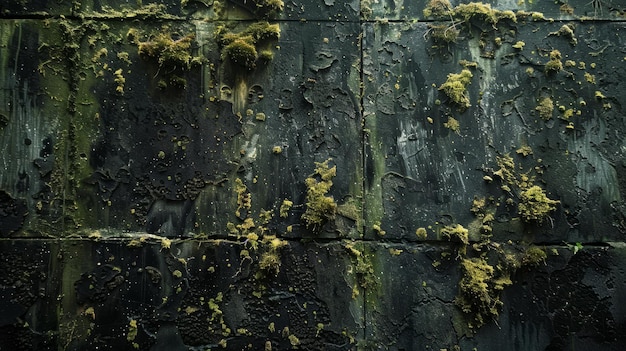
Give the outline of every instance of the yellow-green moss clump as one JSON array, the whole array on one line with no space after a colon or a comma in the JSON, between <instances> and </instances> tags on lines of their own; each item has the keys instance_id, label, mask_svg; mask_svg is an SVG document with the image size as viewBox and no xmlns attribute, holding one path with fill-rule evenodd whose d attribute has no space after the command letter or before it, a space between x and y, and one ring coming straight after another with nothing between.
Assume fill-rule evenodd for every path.
<instances>
[{"instance_id":1,"label":"yellow-green moss clump","mask_svg":"<svg viewBox=\"0 0 626 351\"><path fill-rule=\"evenodd\" d=\"M553 100L549 97L545 97L540 100L539 104L534 108L538 112L540 117L545 120L549 120L553 115L554 108L554 104Z\"/></svg>"},{"instance_id":2,"label":"yellow-green moss clump","mask_svg":"<svg viewBox=\"0 0 626 351\"><path fill-rule=\"evenodd\" d=\"M229 60L234 63L251 70L256 67L256 63L259 59L267 61L272 59L273 53L267 49L261 49L262 46L266 45L268 41L278 39L280 35L280 29L278 24L270 24L264 20L260 22L255 22L239 33L234 33L229 31L223 26L218 27L216 34L221 48L221 56L222 60Z\"/></svg>"},{"instance_id":3,"label":"yellow-green moss clump","mask_svg":"<svg viewBox=\"0 0 626 351\"><path fill-rule=\"evenodd\" d=\"M446 226L441 229L441 233L443 237L451 241L461 242L462 244L469 245L469 239L468 230L460 224L450 225Z\"/></svg>"},{"instance_id":4,"label":"yellow-green moss clump","mask_svg":"<svg viewBox=\"0 0 626 351\"><path fill-rule=\"evenodd\" d=\"M556 209L556 206L560 201L549 199L546 195L544 190L538 186L535 185L520 193L520 202L518 205L518 212L525 221L533 221L542 222L549 217L549 214Z\"/></svg>"},{"instance_id":5,"label":"yellow-green moss clump","mask_svg":"<svg viewBox=\"0 0 626 351\"><path fill-rule=\"evenodd\" d=\"M450 15L453 8L449 0L430 0L426 7L423 11L424 17L432 17L439 18L451 16Z\"/></svg>"},{"instance_id":6,"label":"yellow-green moss clump","mask_svg":"<svg viewBox=\"0 0 626 351\"><path fill-rule=\"evenodd\" d=\"M563 68L563 64L561 60L562 55L561 55L560 51L556 50L552 50L549 55L549 61L545 64L544 69L545 73L547 74L551 74L556 73L562 70Z\"/></svg>"},{"instance_id":7,"label":"yellow-green moss clump","mask_svg":"<svg viewBox=\"0 0 626 351\"><path fill-rule=\"evenodd\" d=\"M234 189L237 194L237 204L238 206L235 212L237 217L242 217L241 210L245 211L244 217L246 217L251 207L251 195L248 191L246 185L238 177L235 181L235 189Z\"/></svg>"},{"instance_id":8,"label":"yellow-green moss clump","mask_svg":"<svg viewBox=\"0 0 626 351\"><path fill-rule=\"evenodd\" d=\"M500 299L501 290L513 283L507 274L496 274L493 266L489 265L484 258L464 258L461 262L462 279L459 283L459 293L455 299L455 303L467 316L469 320L468 325L471 328L478 328L482 326L499 315L499 311L503 303Z\"/></svg>"},{"instance_id":9,"label":"yellow-green moss clump","mask_svg":"<svg viewBox=\"0 0 626 351\"><path fill-rule=\"evenodd\" d=\"M503 11L491 8L491 5L479 2L473 2L452 7L451 3L447 0L431 0L423 11L424 17L431 17L439 19L447 19L465 22L472 20L489 23L495 25L501 20L507 19L516 22L517 18L515 13L509 10Z\"/></svg>"},{"instance_id":10,"label":"yellow-green moss clump","mask_svg":"<svg viewBox=\"0 0 626 351\"><path fill-rule=\"evenodd\" d=\"M266 273L266 274L276 276L280 271L281 262L279 250L288 244L286 240L282 240L274 236L266 235L263 239L263 245L264 251L261 255L259 261L259 266L260 270Z\"/></svg>"},{"instance_id":11,"label":"yellow-green moss clump","mask_svg":"<svg viewBox=\"0 0 626 351\"><path fill-rule=\"evenodd\" d=\"M577 39L575 36L574 30L575 28L573 24L564 24L558 31L554 32L550 32L549 35L553 35L560 36L567 38L572 46L575 46L577 43Z\"/></svg>"},{"instance_id":12,"label":"yellow-green moss clump","mask_svg":"<svg viewBox=\"0 0 626 351\"><path fill-rule=\"evenodd\" d=\"M463 109L467 109L471 106L469 98L467 92L467 85L469 85L473 76L470 70L464 68L459 74L453 73L448 74L446 82L441 85L438 89L446 94L450 99L454 103Z\"/></svg>"},{"instance_id":13,"label":"yellow-green moss clump","mask_svg":"<svg viewBox=\"0 0 626 351\"><path fill-rule=\"evenodd\" d=\"M540 264L544 264L547 257L546 251L536 246L529 246L526 250L522 256L521 261L522 266L537 266Z\"/></svg>"},{"instance_id":14,"label":"yellow-green moss clump","mask_svg":"<svg viewBox=\"0 0 626 351\"><path fill-rule=\"evenodd\" d=\"M332 186L332 180L336 175L336 166L328 167L329 160L320 163L316 162L315 173L304 181L307 187L306 202L306 209L301 218L309 228L316 229L323 225L326 221L334 219L337 211L337 205L332 197L326 195Z\"/></svg>"},{"instance_id":15,"label":"yellow-green moss clump","mask_svg":"<svg viewBox=\"0 0 626 351\"><path fill-rule=\"evenodd\" d=\"M426 229L423 227L419 227L421 228L417 228L415 233L418 238L421 239L426 239L428 234Z\"/></svg>"},{"instance_id":16,"label":"yellow-green moss clump","mask_svg":"<svg viewBox=\"0 0 626 351\"><path fill-rule=\"evenodd\" d=\"M281 0L252 0L256 7L256 13L262 17L267 18L272 18L276 17L279 13L283 11L284 7L284 2Z\"/></svg>"},{"instance_id":17,"label":"yellow-green moss clump","mask_svg":"<svg viewBox=\"0 0 626 351\"><path fill-rule=\"evenodd\" d=\"M293 202L287 199L284 199L280 207L279 211L280 217L285 218L287 218L289 214L289 211L293 205Z\"/></svg>"},{"instance_id":18,"label":"yellow-green moss clump","mask_svg":"<svg viewBox=\"0 0 626 351\"><path fill-rule=\"evenodd\" d=\"M458 250L458 255L461 256L466 254L469 243L469 231L460 224L446 226L441 229L441 233L442 237L450 241L460 243Z\"/></svg>"},{"instance_id":19,"label":"yellow-green moss clump","mask_svg":"<svg viewBox=\"0 0 626 351\"><path fill-rule=\"evenodd\" d=\"M458 121L454 118L450 116L447 121L442 125L447 128L458 134L460 134L460 125Z\"/></svg>"},{"instance_id":20,"label":"yellow-green moss clump","mask_svg":"<svg viewBox=\"0 0 626 351\"><path fill-rule=\"evenodd\" d=\"M191 33L184 36L179 36L166 30L158 33L153 33L150 37L148 41L139 41L139 31L132 29L127 34L128 38L138 46L138 53L143 57L156 59L161 67L165 66L171 69L189 69L195 64L200 64L202 61L201 57L192 55L192 45L195 35Z\"/></svg>"}]
</instances>

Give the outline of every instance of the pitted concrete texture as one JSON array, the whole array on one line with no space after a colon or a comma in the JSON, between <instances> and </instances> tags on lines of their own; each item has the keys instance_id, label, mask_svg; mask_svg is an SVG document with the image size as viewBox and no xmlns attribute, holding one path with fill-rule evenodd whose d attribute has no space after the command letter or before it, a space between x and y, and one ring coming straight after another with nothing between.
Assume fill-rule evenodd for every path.
<instances>
[{"instance_id":1,"label":"pitted concrete texture","mask_svg":"<svg viewBox=\"0 0 626 351\"><path fill-rule=\"evenodd\" d=\"M171 0L149 1L26 0L0 2L0 251L0 350L623 350L625 325L626 135L622 97L626 95L625 6L616 0L521 1L393 0Z\"/></svg>"}]
</instances>

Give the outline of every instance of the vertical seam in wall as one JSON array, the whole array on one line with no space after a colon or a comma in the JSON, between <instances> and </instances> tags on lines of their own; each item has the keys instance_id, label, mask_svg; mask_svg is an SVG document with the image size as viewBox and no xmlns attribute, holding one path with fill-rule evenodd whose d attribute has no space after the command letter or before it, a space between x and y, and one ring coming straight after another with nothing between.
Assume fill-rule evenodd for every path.
<instances>
[{"instance_id":1,"label":"vertical seam in wall","mask_svg":"<svg viewBox=\"0 0 626 351\"><path fill-rule=\"evenodd\" d=\"M361 206L360 210L361 220L361 240L363 240L365 236L366 225L365 222L365 205L366 198L365 194L366 184L366 165L367 163L365 125L364 100L365 87L364 70L364 27L364 23L361 13L362 2L359 0L359 8L358 19L359 27L358 41L359 59L359 100L360 126L361 167L362 174L361 183ZM363 295L362 320L363 318L362 337L363 341L367 339L367 291L364 291Z\"/></svg>"}]
</instances>

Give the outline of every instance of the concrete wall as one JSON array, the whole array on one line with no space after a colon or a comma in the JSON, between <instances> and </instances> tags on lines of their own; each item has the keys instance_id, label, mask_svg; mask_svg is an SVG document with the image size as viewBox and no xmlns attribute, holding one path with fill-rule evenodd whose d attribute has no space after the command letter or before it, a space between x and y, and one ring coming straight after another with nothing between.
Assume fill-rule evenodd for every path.
<instances>
[{"instance_id":1,"label":"concrete wall","mask_svg":"<svg viewBox=\"0 0 626 351\"><path fill-rule=\"evenodd\" d=\"M621 350L626 348L626 241L626 128L622 99L626 94L626 7L617 0L449 2L416 0L272 0L48 1L26 0L0 3L0 252L0 350Z\"/></svg>"}]
</instances>

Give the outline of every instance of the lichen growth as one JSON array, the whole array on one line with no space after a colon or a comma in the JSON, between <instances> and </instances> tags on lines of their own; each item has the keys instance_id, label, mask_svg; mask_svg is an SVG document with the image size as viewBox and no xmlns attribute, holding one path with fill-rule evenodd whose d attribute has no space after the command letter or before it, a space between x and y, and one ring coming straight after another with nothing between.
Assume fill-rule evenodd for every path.
<instances>
[{"instance_id":1,"label":"lichen growth","mask_svg":"<svg viewBox=\"0 0 626 351\"><path fill-rule=\"evenodd\" d=\"M235 181L235 186L234 190L237 194L237 208L235 212L236 217L242 217L241 211L244 210L246 215L249 211L251 207L251 195L248 191L247 186L243 183L241 179L237 178Z\"/></svg>"},{"instance_id":2,"label":"lichen growth","mask_svg":"<svg viewBox=\"0 0 626 351\"><path fill-rule=\"evenodd\" d=\"M352 297L355 298L359 295L359 288L367 290L376 288L378 284L374 273L374 269L369 256L365 253L361 244L352 242L345 244L344 247L348 253L354 265L352 271L355 275L358 286L354 286L352 292Z\"/></svg>"},{"instance_id":3,"label":"lichen growth","mask_svg":"<svg viewBox=\"0 0 626 351\"><path fill-rule=\"evenodd\" d=\"M524 48L525 44L525 42L521 41L517 41L516 43L512 45L512 47L518 50L522 50Z\"/></svg>"},{"instance_id":4,"label":"lichen growth","mask_svg":"<svg viewBox=\"0 0 626 351\"><path fill-rule=\"evenodd\" d=\"M374 231L376 233L381 236L382 236L386 235L386 231L382 229L381 224L380 222L377 222L373 224L372 228Z\"/></svg>"},{"instance_id":5,"label":"lichen growth","mask_svg":"<svg viewBox=\"0 0 626 351\"><path fill-rule=\"evenodd\" d=\"M418 239L422 239L422 240L427 238L427 231L425 228L421 227L419 228L417 228L415 233L418 238Z\"/></svg>"},{"instance_id":6,"label":"lichen growth","mask_svg":"<svg viewBox=\"0 0 626 351\"><path fill-rule=\"evenodd\" d=\"M454 118L450 116L447 121L443 123L444 127L449 129L457 134L460 134L460 125L458 121Z\"/></svg>"},{"instance_id":7,"label":"lichen growth","mask_svg":"<svg viewBox=\"0 0 626 351\"><path fill-rule=\"evenodd\" d=\"M473 76L470 70L464 68L459 74L453 73L448 74L446 82L441 85L438 90L442 91L448 96L450 100L464 110L471 106L467 91L467 85L469 85Z\"/></svg>"},{"instance_id":8,"label":"lichen growth","mask_svg":"<svg viewBox=\"0 0 626 351\"><path fill-rule=\"evenodd\" d=\"M287 199L284 199L280 207L279 211L280 217L284 218L288 217L289 211L293 205L293 202Z\"/></svg>"},{"instance_id":9,"label":"lichen growth","mask_svg":"<svg viewBox=\"0 0 626 351\"><path fill-rule=\"evenodd\" d=\"M518 205L518 214L526 221L533 221L542 222L549 217L549 214L556 209L556 206L560 201L550 199L546 196L545 192L540 186L535 185L521 192L520 197L520 202Z\"/></svg>"},{"instance_id":10,"label":"lichen growth","mask_svg":"<svg viewBox=\"0 0 626 351\"><path fill-rule=\"evenodd\" d=\"M576 37L575 36L574 30L575 28L573 24L568 23L561 26L559 30L555 32L551 32L550 31L549 36L555 35L553 36L558 36L563 37L567 39L569 39L569 43L573 46L575 46L578 42Z\"/></svg>"},{"instance_id":11,"label":"lichen growth","mask_svg":"<svg viewBox=\"0 0 626 351\"><path fill-rule=\"evenodd\" d=\"M441 231L442 237L446 238L446 239L451 241L460 242L465 245L469 245L469 237L468 230L460 224L453 225L449 225L442 228Z\"/></svg>"},{"instance_id":12,"label":"lichen growth","mask_svg":"<svg viewBox=\"0 0 626 351\"><path fill-rule=\"evenodd\" d=\"M332 180L336 175L336 166L330 167L328 166L330 159L320 163L316 162L316 166L314 174L304 180L307 188L306 199L306 209L301 218L305 223L307 227L315 230L322 226L326 221L334 219L337 211L337 205L332 197L326 196L333 184Z\"/></svg>"},{"instance_id":13,"label":"lichen growth","mask_svg":"<svg viewBox=\"0 0 626 351\"><path fill-rule=\"evenodd\" d=\"M461 257L467 254L467 247L469 244L469 231L459 223L454 225L449 225L442 228L440 232L442 237L450 241L460 243L458 247L457 256Z\"/></svg>"},{"instance_id":14,"label":"lichen growth","mask_svg":"<svg viewBox=\"0 0 626 351\"><path fill-rule=\"evenodd\" d=\"M552 50L549 55L549 61L545 64L544 69L545 73L548 74L553 74L558 72L562 70L563 68L563 64L561 60L561 54L559 50Z\"/></svg>"},{"instance_id":15,"label":"lichen growth","mask_svg":"<svg viewBox=\"0 0 626 351\"><path fill-rule=\"evenodd\" d=\"M533 154L533 152L532 148L528 145L524 145L522 146L516 150L516 153L525 157Z\"/></svg>"},{"instance_id":16,"label":"lichen growth","mask_svg":"<svg viewBox=\"0 0 626 351\"><path fill-rule=\"evenodd\" d=\"M535 109L539 114L540 117L545 120L549 120L552 117L554 109L554 104L553 100L549 97L543 97L538 104L535 108Z\"/></svg>"}]
</instances>

